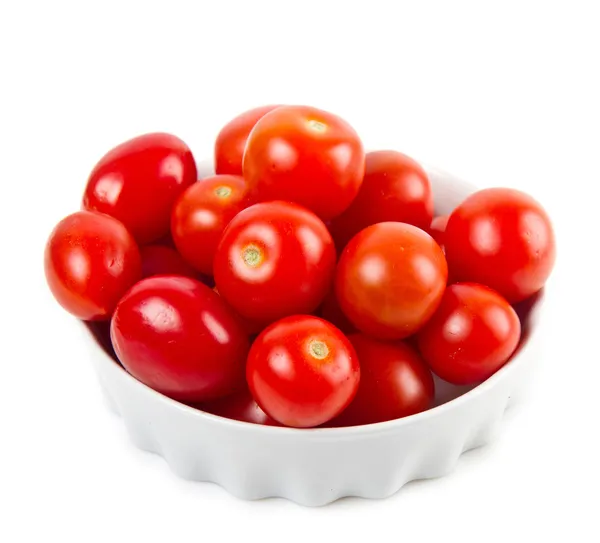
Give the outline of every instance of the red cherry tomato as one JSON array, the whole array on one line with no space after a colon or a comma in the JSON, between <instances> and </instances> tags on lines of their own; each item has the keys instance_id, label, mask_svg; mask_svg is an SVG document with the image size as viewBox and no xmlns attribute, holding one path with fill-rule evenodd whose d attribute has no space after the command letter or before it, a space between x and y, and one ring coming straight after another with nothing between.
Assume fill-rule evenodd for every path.
<instances>
[{"instance_id":1,"label":"red cherry tomato","mask_svg":"<svg viewBox=\"0 0 600 543\"><path fill-rule=\"evenodd\" d=\"M197 408L209 413L234 420L256 424L271 426L280 426L280 424L265 413L256 402L248 389L244 390L233 395L222 398L207 403L195 405Z\"/></svg>"},{"instance_id":2,"label":"red cherry tomato","mask_svg":"<svg viewBox=\"0 0 600 543\"><path fill-rule=\"evenodd\" d=\"M357 332L356 328L344 313L339 305L334 290L331 290L326 296L321 305L318 314L321 317L331 323L339 329L345 334L349 334Z\"/></svg>"},{"instance_id":3,"label":"red cherry tomato","mask_svg":"<svg viewBox=\"0 0 600 543\"><path fill-rule=\"evenodd\" d=\"M429 180L424 170L416 161L401 153L394 151L377 151L366 154L364 179L357 196L346 211L332 221L330 229L339 251L360 231L373 224L391 221L408 223L426 230L430 225L433 214L433 197Z\"/></svg>"},{"instance_id":4,"label":"red cherry tomato","mask_svg":"<svg viewBox=\"0 0 600 543\"><path fill-rule=\"evenodd\" d=\"M200 402L231 394L243 386L245 358L248 350L248 341L236 318L216 293L201 283L192 279L175 275L151 277L138 282L120 301L114 314L111 326L111 337L117 356L128 372L145 384L165 395L184 402Z\"/></svg>"},{"instance_id":5,"label":"red cherry tomato","mask_svg":"<svg viewBox=\"0 0 600 543\"><path fill-rule=\"evenodd\" d=\"M335 268L335 248L329 232L321 220L311 212L295 204L284 202L270 202L254 205L240 212L230 223L223 235L214 260L214 277L219 292L240 315L256 321L268 323L289 315L310 313L317 308L330 288Z\"/></svg>"},{"instance_id":6,"label":"red cherry tomato","mask_svg":"<svg viewBox=\"0 0 600 543\"><path fill-rule=\"evenodd\" d=\"M248 139L243 161L243 173L257 201L284 200L298 203L313 211L324 220L338 215L346 209L358 193L364 174L364 153L361 141L352 127L342 119L328 112L305 106L282 106L264 116L255 126Z\"/></svg>"},{"instance_id":7,"label":"red cherry tomato","mask_svg":"<svg viewBox=\"0 0 600 543\"><path fill-rule=\"evenodd\" d=\"M477 383L488 378L507 362L519 343L521 329L519 319L513 308L496 292L482 285L465 283L457 283L448 287L436 312L430 320L420 331L417 337L420 351L425 360L439 377L453 384L462 385Z\"/></svg>"},{"instance_id":8,"label":"red cherry tomato","mask_svg":"<svg viewBox=\"0 0 600 543\"><path fill-rule=\"evenodd\" d=\"M358 391L353 401L329 426L348 426L374 423L397 419L418 413L427 409L431 406L434 396L434 383L430 370L415 350L403 342L387 343L373 339L361 334L348 336L360 360L361 376Z\"/></svg>"},{"instance_id":9,"label":"red cherry tomato","mask_svg":"<svg viewBox=\"0 0 600 543\"><path fill-rule=\"evenodd\" d=\"M142 247L140 250L142 262L142 277L144 278L156 275L164 275L171 274L197 278L197 274L193 268L187 263L177 251L169 247L162 245L148 245Z\"/></svg>"},{"instance_id":10,"label":"red cherry tomato","mask_svg":"<svg viewBox=\"0 0 600 543\"><path fill-rule=\"evenodd\" d=\"M83 207L88 210L100 211L121 220L138 242L142 244L153 242L166 235L169 230L171 209L176 199L186 188L197 180L196 166L191 152L185 143L173 135L161 133L153 133L140 136L122 143L107 153L95 166L88 180L83 199Z\"/></svg>"},{"instance_id":11,"label":"red cherry tomato","mask_svg":"<svg viewBox=\"0 0 600 543\"><path fill-rule=\"evenodd\" d=\"M140 253L134 240L122 223L107 215L83 211L68 216L58 223L48 239L45 250L45 273L48 284L55 298L64 309L82 320L98 320L109 319L120 298L141 276Z\"/></svg>"},{"instance_id":12,"label":"red cherry tomato","mask_svg":"<svg viewBox=\"0 0 600 543\"><path fill-rule=\"evenodd\" d=\"M335 282L337 298L343 311L359 330L379 339L402 339L416 332L431 316L439 304L446 285L447 275L447 265L441 248L426 232L414 226L403 223L385 222L368 227L355 236L342 252L338 265Z\"/></svg>"},{"instance_id":13,"label":"red cherry tomato","mask_svg":"<svg viewBox=\"0 0 600 543\"><path fill-rule=\"evenodd\" d=\"M263 331L255 341L249 353L247 365L247 379L251 392L262 409L274 419L287 426L300 427L313 427L323 424L340 413L354 397L359 384L360 370L357 356L351 344L342 332L326 321L312 316L291 316L276 322Z\"/></svg>"},{"instance_id":14,"label":"red cherry tomato","mask_svg":"<svg viewBox=\"0 0 600 543\"><path fill-rule=\"evenodd\" d=\"M214 255L223 231L227 225L239 212L250 204L245 181L240 176L224 175L217 175L202 180L189 187L178 199L172 211L171 230L173 238L178 250L185 259L198 270L207 275L212 275Z\"/></svg>"},{"instance_id":15,"label":"red cherry tomato","mask_svg":"<svg viewBox=\"0 0 600 543\"><path fill-rule=\"evenodd\" d=\"M430 234L440 246L444 249L444 238L446 227L448 222L449 216L445 215L446 216L438 216L433 219L428 229Z\"/></svg>"},{"instance_id":16,"label":"red cherry tomato","mask_svg":"<svg viewBox=\"0 0 600 543\"><path fill-rule=\"evenodd\" d=\"M262 331L268 324L243 317L222 298L224 302L229 306L231 311L236 315L242 328L246 333L250 337L256 335ZM212 290L220 296L220 294L216 285Z\"/></svg>"},{"instance_id":17,"label":"red cherry tomato","mask_svg":"<svg viewBox=\"0 0 600 543\"><path fill-rule=\"evenodd\" d=\"M230 121L222 128L217 137L214 150L215 170L217 174L221 174L242 175L242 161L247 139L252 129L255 125L263 116L279 106L275 105L268 105L249 110L241 114Z\"/></svg>"},{"instance_id":18,"label":"red cherry tomato","mask_svg":"<svg viewBox=\"0 0 600 543\"><path fill-rule=\"evenodd\" d=\"M471 195L450 215L445 234L445 246L450 272L456 281L469 281L484 284L496 290L510 302L514 303L527 298L541 289L552 271L555 259L555 239L550 219L539 203L525 193L512 189L492 188L479 191Z\"/></svg>"}]
</instances>

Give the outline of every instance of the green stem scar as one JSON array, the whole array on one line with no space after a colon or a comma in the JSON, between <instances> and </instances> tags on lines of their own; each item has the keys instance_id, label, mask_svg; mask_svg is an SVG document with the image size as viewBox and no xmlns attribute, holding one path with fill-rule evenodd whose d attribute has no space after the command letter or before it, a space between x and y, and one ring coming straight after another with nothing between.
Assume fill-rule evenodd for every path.
<instances>
[{"instance_id":1,"label":"green stem scar","mask_svg":"<svg viewBox=\"0 0 600 543\"><path fill-rule=\"evenodd\" d=\"M321 132L322 133L326 131L327 127L325 123L312 119L307 122L309 128L317 132Z\"/></svg>"},{"instance_id":2,"label":"green stem scar","mask_svg":"<svg viewBox=\"0 0 600 543\"><path fill-rule=\"evenodd\" d=\"M327 346L324 342L318 340L314 340L310 342L309 347L310 354L315 358L319 360L325 359L329 355L329 350Z\"/></svg>"},{"instance_id":3,"label":"green stem scar","mask_svg":"<svg viewBox=\"0 0 600 543\"><path fill-rule=\"evenodd\" d=\"M220 186L216 188L215 188L214 192L217 196L221 198L225 198L229 196L230 195L232 191L230 187L226 186Z\"/></svg>"},{"instance_id":4,"label":"green stem scar","mask_svg":"<svg viewBox=\"0 0 600 543\"><path fill-rule=\"evenodd\" d=\"M262 252L259 247L253 245L249 245L243 249L242 256L245 264L251 267L257 267L262 261L263 257Z\"/></svg>"}]
</instances>

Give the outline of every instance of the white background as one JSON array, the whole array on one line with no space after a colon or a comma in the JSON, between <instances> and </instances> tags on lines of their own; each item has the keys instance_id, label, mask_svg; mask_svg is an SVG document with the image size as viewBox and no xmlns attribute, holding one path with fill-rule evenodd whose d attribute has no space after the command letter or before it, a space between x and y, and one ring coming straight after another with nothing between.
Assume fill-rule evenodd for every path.
<instances>
[{"instance_id":1,"label":"white background","mask_svg":"<svg viewBox=\"0 0 600 543\"><path fill-rule=\"evenodd\" d=\"M598 155L600 150L600 19L595 1L441 2L288 2L166 1L161 3L28 1L7 0L0 3L0 337L2 341L0 384L0 536L1 542L242 541L343 541L353 537L364 540L437 541L458 537L465 541L540 541L553 534L561 541L600 541L597 519L600 451L598 447L599 283ZM160 458L138 451L129 442L120 421L105 409L90 365L70 317L63 314L46 290L42 270L43 243L54 223L77 208L88 171L104 152L123 139L148 131L167 130L184 138L198 156L211 154L214 135L229 118L248 107L273 102L309 103L345 116L363 136L367 148L393 147L484 186L505 185L522 188L541 200L555 221L560 257L549 287L547 350L528 401L508 414L500 438L494 445L464 455L454 473L444 479L410 484L390 499L379 501L348 499L320 509L307 509L279 499L246 504L213 485L188 483L174 477Z\"/></svg>"}]
</instances>

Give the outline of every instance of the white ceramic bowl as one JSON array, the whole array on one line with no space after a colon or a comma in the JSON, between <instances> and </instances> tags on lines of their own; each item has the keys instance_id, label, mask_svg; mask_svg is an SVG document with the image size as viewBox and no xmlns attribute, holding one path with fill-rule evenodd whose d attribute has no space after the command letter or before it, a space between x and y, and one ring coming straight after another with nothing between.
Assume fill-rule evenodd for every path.
<instances>
[{"instance_id":1,"label":"white ceramic bowl","mask_svg":"<svg viewBox=\"0 0 600 543\"><path fill-rule=\"evenodd\" d=\"M540 345L538 317L545 296L539 296L528 312L524 325L524 341L510 362L484 383L474 388L454 387L436 380L436 406L428 411L402 419L359 427L303 430L255 425L231 420L205 413L174 401L152 390L127 373L100 345L87 327L83 326L95 369L110 407L122 417L132 441L141 449L159 454L166 460L172 471L185 479L217 483L232 494L244 499L281 497L309 506L323 505L345 496L381 498L391 495L411 480L437 477L452 471L463 452L489 442L495 434L507 405L521 392ZM435 195L437 213L448 213L466 196L474 190L472 186L435 169L427 168Z\"/></svg>"}]
</instances>

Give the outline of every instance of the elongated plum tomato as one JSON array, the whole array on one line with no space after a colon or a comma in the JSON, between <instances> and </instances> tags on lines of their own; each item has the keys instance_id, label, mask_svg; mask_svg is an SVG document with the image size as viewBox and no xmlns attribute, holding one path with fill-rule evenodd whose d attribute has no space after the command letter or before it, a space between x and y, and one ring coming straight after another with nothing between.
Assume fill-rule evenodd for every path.
<instances>
[{"instance_id":1,"label":"elongated plum tomato","mask_svg":"<svg viewBox=\"0 0 600 543\"><path fill-rule=\"evenodd\" d=\"M253 396L264 411L274 419L287 426L300 427L313 427L323 424L338 415L352 400L359 386L360 370L358 359L353 347L344 334L328 322L314 316L291 316L276 322L263 331L255 341L249 353L247 365L247 380Z\"/></svg>"},{"instance_id":2,"label":"elongated plum tomato","mask_svg":"<svg viewBox=\"0 0 600 543\"><path fill-rule=\"evenodd\" d=\"M227 123L221 130L216 139L214 152L215 170L217 174L221 174L242 175L242 161L247 139L252 129L259 120L267 113L279 106L275 105L268 105L249 110L239 115Z\"/></svg>"},{"instance_id":3,"label":"elongated plum tomato","mask_svg":"<svg viewBox=\"0 0 600 543\"><path fill-rule=\"evenodd\" d=\"M212 276L214 256L223 231L229 222L243 209L251 205L247 193L247 186L242 177L229 175L215 175L201 180L186 189L176 202L172 211L171 228L173 239L178 250L185 259L195 268L204 274Z\"/></svg>"},{"instance_id":4,"label":"elongated plum tomato","mask_svg":"<svg viewBox=\"0 0 600 543\"><path fill-rule=\"evenodd\" d=\"M331 287L335 266L336 255L333 241L324 223L313 213L295 204L287 202L268 202L254 205L240 212L229 224L223 234L214 260L214 278L220 295L242 316L266 324L289 315L311 313L317 308Z\"/></svg>"},{"instance_id":5,"label":"elongated plum tomato","mask_svg":"<svg viewBox=\"0 0 600 543\"><path fill-rule=\"evenodd\" d=\"M357 196L346 210L332 221L330 230L340 252L351 238L364 228L377 223L391 221L408 223L426 230L431 222L433 214L433 196L429 180L424 170L416 161L401 153L394 151L374 151L366 154L364 179Z\"/></svg>"},{"instance_id":6,"label":"elongated plum tomato","mask_svg":"<svg viewBox=\"0 0 600 543\"><path fill-rule=\"evenodd\" d=\"M249 390L245 389L232 395L209 402L193 405L197 408L208 413L239 421L262 425L273 426L280 426L280 424L265 413L260 407L252 396Z\"/></svg>"},{"instance_id":7,"label":"elongated plum tomato","mask_svg":"<svg viewBox=\"0 0 600 543\"><path fill-rule=\"evenodd\" d=\"M324 220L337 216L347 208L358 193L364 175L365 159L362 144L355 130L342 119L328 112L305 106L282 106L267 114L259 120L249 135L243 160L243 175L257 201L283 200L295 202L311 210Z\"/></svg>"},{"instance_id":8,"label":"elongated plum tomato","mask_svg":"<svg viewBox=\"0 0 600 543\"><path fill-rule=\"evenodd\" d=\"M107 215L84 211L80 211L68 216L58 223L47 241L44 260L46 278L51 291L60 305L70 313L83 320L100 320L109 319L120 298L141 276L140 253L134 240L122 223Z\"/></svg>"},{"instance_id":9,"label":"elongated plum tomato","mask_svg":"<svg viewBox=\"0 0 600 543\"><path fill-rule=\"evenodd\" d=\"M462 385L478 383L488 378L507 362L519 343L521 327L519 319L514 309L498 293L483 285L464 283L457 283L448 287L436 312L429 322L419 331L417 338L419 349L426 362L439 377L453 384Z\"/></svg>"},{"instance_id":10,"label":"elongated plum tomato","mask_svg":"<svg viewBox=\"0 0 600 543\"><path fill-rule=\"evenodd\" d=\"M140 244L146 244L157 240L169 233L171 209L176 199L186 188L197 180L196 166L191 151L183 141L173 135L162 133L150 133L124 142L107 153L95 166L89 177L83 199L83 209L103 212L120 220Z\"/></svg>"},{"instance_id":11,"label":"elongated plum tomato","mask_svg":"<svg viewBox=\"0 0 600 543\"><path fill-rule=\"evenodd\" d=\"M174 276L156 276L144 279L133 286L118 304L111 323L111 338L116 354L126 370L143 383L169 397L186 402L200 402L231 394L243 387L245 359L249 347L247 338L236 318L216 293L198 281L189 278Z\"/></svg>"},{"instance_id":12,"label":"elongated plum tomato","mask_svg":"<svg viewBox=\"0 0 600 543\"><path fill-rule=\"evenodd\" d=\"M195 278L199 275L195 271L182 257L176 250L164 245L148 245L142 247L140 250L142 262L142 277L144 278L156 275L180 275Z\"/></svg>"},{"instance_id":13,"label":"elongated plum tomato","mask_svg":"<svg viewBox=\"0 0 600 543\"><path fill-rule=\"evenodd\" d=\"M523 300L541 289L552 271L555 259L555 237L549 217L539 203L527 194L513 189L491 188L475 192L453 211L449 218L444 237L445 248L451 275L455 281L466 281L484 284L494 289L512 303Z\"/></svg>"},{"instance_id":14,"label":"elongated plum tomato","mask_svg":"<svg viewBox=\"0 0 600 543\"><path fill-rule=\"evenodd\" d=\"M340 257L337 269L335 283L337 299L344 313L360 331L379 339L402 339L416 332L434 313L442 297L447 282L447 265L441 248L426 232L414 226L403 223L385 222L368 227L355 236L345 248Z\"/></svg>"},{"instance_id":15,"label":"elongated plum tomato","mask_svg":"<svg viewBox=\"0 0 600 543\"><path fill-rule=\"evenodd\" d=\"M328 426L348 426L374 423L397 419L424 411L431 406L434 396L434 383L430 370L414 349L404 342L387 343L376 340L362 334L352 334L349 338L359 358L361 370L361 376L358 391L354 399L341 415L332 421Z\"/></svg>"}]
</instances>

